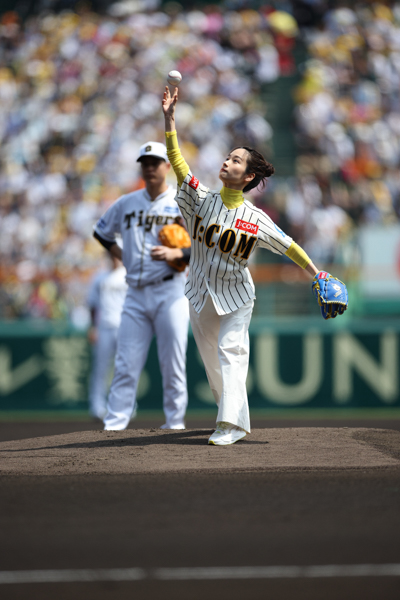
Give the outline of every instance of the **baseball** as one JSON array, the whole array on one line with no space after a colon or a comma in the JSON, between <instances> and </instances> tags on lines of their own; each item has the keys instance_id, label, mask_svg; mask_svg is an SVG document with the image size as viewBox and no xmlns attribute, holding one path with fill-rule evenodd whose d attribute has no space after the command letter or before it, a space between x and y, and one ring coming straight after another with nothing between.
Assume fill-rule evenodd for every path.
<instances>
[{"instance_id":1,"label":"baseball","mask_svg":"<svg viewBox=\"0 0 400 600\"><path fill-rule=\"evenodd\" d=\"M176 70L171 70L168 74L167 80L170 85L178 86L180 84L182 80L182 76L180 72Z\"/></svg>"}]
</instances>

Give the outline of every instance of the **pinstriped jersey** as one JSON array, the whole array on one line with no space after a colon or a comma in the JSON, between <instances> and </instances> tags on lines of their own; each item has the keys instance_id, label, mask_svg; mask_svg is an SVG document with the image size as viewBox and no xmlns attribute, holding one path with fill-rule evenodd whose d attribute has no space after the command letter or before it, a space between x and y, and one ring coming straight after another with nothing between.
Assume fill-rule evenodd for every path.
<instances>
[{"instance_id":1,"label":"pinstriped jersey","mask_svg":"<svg viewBox=\"0 0 400 600\"><path fill-rule=\"evenodd\" d=\"M239 208L229 209L224 205L219 192L210 190L199 182L189 171L178 191L176 198L191 237L192 246L188 277L185 289L185 293L197 313L201 311L209 293L218 315L227 314L239 308L249 300L255 298L255 288L248 266L248 259L257 247L266 248L277 254L285 254L293 240L287 235L261 210L255 207L246 199Z\"/></svg>"}]
</instances>

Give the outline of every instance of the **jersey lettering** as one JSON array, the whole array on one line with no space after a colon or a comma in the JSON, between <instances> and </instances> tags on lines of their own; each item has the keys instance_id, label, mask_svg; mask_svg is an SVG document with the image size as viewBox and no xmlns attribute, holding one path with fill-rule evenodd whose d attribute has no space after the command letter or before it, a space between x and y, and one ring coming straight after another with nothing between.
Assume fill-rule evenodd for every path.
<instances>
[{"instance_id":1,"label":"jersey lettering","mask_svg":"<svg viewBox=\"0 0 400 600\"><path fill-rule=\"evenodd\" d=\"M140 211L136 225L136 226L141 227L144 225L146 232L149 232L154 224L157 225L164 225L175 222L176 218L172 216L166 215L147 215L144 221L143 216L143 211ZM124 218L124 222L126 222L126 229L130 229L132 225L132 219L136 219L136 214L134 210L133 212L125 215Z\"/></svg>"},{"instance_id":2,"label":"jersey lettering","mask_svg":"<svg viewBox=\"0 0 400 600\"><path fill-rule=\"evenodd\" d=\"M197 215L196 215L194 227L193 239L198 241L200 243L204 242L207 247L212 250L217 243L221 252L225 254L231 252L233 249L237 240L237 232L233 229L229 229L223 230L218 240L213 241L213 236L220 232L221 226L215 223L209 225L203 237L196 234L204 232L204 227L199 225L203 219ZM257 241L257 236L249 236L244 233L241 233L235 252L233 253L233 257L239 257L240 260L244 259L248 259Z\"/></svg>"},{"instance_id":3,"label":"jersey lettering","mask_svg":"<svg viewBox=\"0 0 400 600\"><path fill-rule=\"evenodd\" d=\"M222 226L215 224L213 224L208 227L204 237L204 240L208 248L212 248L215 246L215 242L212 241L212 237L214 233L218 233L221 227Z\"/></svg>"},{"instance_id":4,"label":"jersey lettering","mask_svg":"<svg viewBox=\"0 0 400 600\"><path fill-rule=\"evenodd\" d=\"M151 230L155 216L153 215L151 216L147 215L146 218L145 227L145 231L148 232Z\"/></svg>"},{"instance_id":5,"label":"jersey lettering","mask_svg":"<svg viewBox=\"0 0 400 600\"><path fill-rule=\"evenodd\" d=\"M130 229L131 225L131 219L136 217L135 212L134 210L132 213L128 214L125 215L124 220L126 223L127 221L127 225L126 229Z\"/></svg>"},{"instance_id":6,"label":"jersey lettering","mask_svg":"<svg viewBox=\"0 0 400 600\"><path fill-rule=\"evenodd\" d=\"M241 258L247 260L254 246L257 241L257 237L251 236L248 240L248 236L243 233L240 235L240 239L235 252L233 256L237 257L241 252Z\"/></svg>"},{"instance_id":7,"label":"jersey lettering","mask_svg":"<svg viewBox=\"0 0 400 600\"><path fill-rule=\"evenodd\" d=\"M192 176L191 181L190 179L189 186L191 187L195 190L197 189L199 185L199 181L196 177Z\"/></svg>"},{"instance_id":8,"label":"jersey lettering","mask_svg":"<svg viewBox=\"0 0 400 600\"><path fill-rule=\"evenodd\" d=\"M251 233L255 235L258 233L259 226L255 224L239 219L238 218L234 226L238 229Z\"/></svg>"},{"instance_id":9,"label":"jersey lettering","mask_svg":"<svg viewBox=\"0 0 400 600\"><path fill-rule=\"evenodd\" d=\"M221 252L226 253L230 252L235 244L236 240L236 232L232 229L226 229L220 237L219 242L219 247L221 251Z\"/></svg>"}]
</instances>

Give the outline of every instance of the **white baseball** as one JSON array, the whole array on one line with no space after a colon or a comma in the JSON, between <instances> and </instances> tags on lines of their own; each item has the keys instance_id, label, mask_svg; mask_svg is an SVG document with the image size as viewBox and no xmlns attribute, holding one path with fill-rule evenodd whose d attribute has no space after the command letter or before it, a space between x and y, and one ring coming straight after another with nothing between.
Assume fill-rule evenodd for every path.
<instances>
[{"instance_id":1,"label":"white baseball","mask_svg":"<svg viewBox=\"0 0 400 600\"><path fill-rule=\"evenodd\" d=\"M178 86L180 84L182 80L182 76L180 72L176 70L171 70L168 74L167 80L170 85Z\"/></svg>"}]
</instances>

